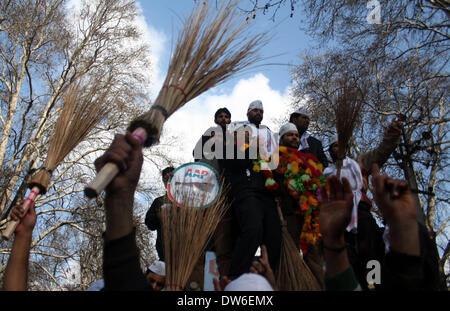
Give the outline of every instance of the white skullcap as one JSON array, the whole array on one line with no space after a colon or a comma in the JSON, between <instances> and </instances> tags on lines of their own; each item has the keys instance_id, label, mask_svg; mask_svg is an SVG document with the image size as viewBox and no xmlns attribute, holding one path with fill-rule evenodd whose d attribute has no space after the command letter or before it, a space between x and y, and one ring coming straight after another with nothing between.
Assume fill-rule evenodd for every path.
<instances>
[{"instance_id":1,"label":"white skullcap","mask_svg":"<svg viewBox=\"0 0 450 311\"><path fill-rule=\"evenodd\" d=\"M245 273L236 279L231 282L225 287L224 291L274 291L274 290L266 278L258 274L252 273Z\"/></svg>"},{"instance_id":2,"label":"white skullcap","mask_svg":"<svg viewBox=\"0 0 450 311\"><path fill-rule=\"evenodd\" d=\"M87 290L88 291L99 291L104 288L104 280L102 279L100 279L98 280L91 285Z\"/></svg>"},{"instance_id":3,"label":"white skullcap","mask_svg":"<svg viewBox=\"0 0 450 311\"><path fill-rule=\"evenodd\" d=\"M158 275L165 276L165 263L162 261L156 261L152 263L152 264L148 269L152 272Z\"/></svg>"},{"instance_id":4,"label":"white skullcap","mask_svg":"<svg viewBox=\"0 0 450 311\"><path fill-rule=\"evenodd\" d=\"M298 114L303 115L309 117L309 114L307 109L305 108L307 107L301 107L299 108L294 112L291 114Z\"/></svg>"},{"instance_id":5,"label":"white skullcap","mask_svg":"<svg viewBox=\"0 0 450 311\"><path fill-rule=\"evenodd\" d=\"M248 111L246 112L249 112L254 109L258 109L263 110L263 108L262 101L260 100L256 100L252 102L251 102L248 108Z\"/></svg>"},{"instance_id":6,"label":"white skullcap","mask_svg":"<svg viewBox=\"0 0 450 311\"><path fill-rule=\"evenodd\" d=\"M281 141L282 136L288 132L290 131L294 131L298 132L296 125L292 123L288 122L282 126L281 127L279 131L279 137Z\"/></svg>"}]
</instances>

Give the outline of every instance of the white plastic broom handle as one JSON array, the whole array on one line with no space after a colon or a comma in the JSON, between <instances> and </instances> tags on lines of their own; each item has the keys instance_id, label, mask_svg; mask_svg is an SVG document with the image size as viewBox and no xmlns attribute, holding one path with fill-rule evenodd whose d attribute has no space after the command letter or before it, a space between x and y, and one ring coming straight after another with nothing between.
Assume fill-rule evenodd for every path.
<instances>
[{"instance_id":1,"label":"white plastic broom handle","mask_svg":"<svg viewBox=\"0 0 450 311\"><path fill-rule=\"evenodd\" d=\"M117 165L110 162L105 165L96 176L92 182L85 188L85 195L90 198L94 198L98 196L108 185L120 171ZM136 138L143 144L147 137L146 131L142 128L138 128L133 131L132 135Z\"/></svg>"},{"instance_id":2,"label":"white plastic broom handle","mask_svg":"<svg viewBox=\"0 0 450 311\"><path fill-rule=\"evenodd\" d=\"M94 198L102 192L120 171L117 165L111 162L106 164L105 164L103 168L98 173L94 179L85 189L85 194L90 198Z\"/></svg>"},{"instance_id":3,"label":"white plastic broom handle","mask_svg":"<svg viewBox=\"0 0 450 311\"><path fill-rule=\"evenodd\" d=\"M30 207L34 204L36 199L39 194L40 190L38 187L33 187L30 192L28 196L25 200L23 206L23 208L25 212L26 213ZM10 220L7 225L5 229L2 232L2 236L3 238L8 240L14 232L17 226L19 225L20 221L18 221Z\"/></svg>"}]
</instances>

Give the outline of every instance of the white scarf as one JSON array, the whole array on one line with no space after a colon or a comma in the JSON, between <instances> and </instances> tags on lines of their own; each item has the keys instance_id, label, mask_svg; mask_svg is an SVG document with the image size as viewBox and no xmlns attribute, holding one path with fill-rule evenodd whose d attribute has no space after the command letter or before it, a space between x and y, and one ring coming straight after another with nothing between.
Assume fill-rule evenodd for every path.
<instances>
[{"instance_id":1,"label":"white scarf","mask_svg":"<svg viewBox=\"0 0 450 311\"><path fill-rule=\"evenodd\" d=\"M359 164L354 160L346 157L343 162L340 174L341 181L344 176L349 182L353 192L353 207L352 211L351 220L349 224L346 229L347 231L357 233L357 228L358 216L357 218L358 205L361 199L362 195L361 188L362 190L363 184L361 170ZM333 163L325 169L323 173L326 178L333 176L337 174L337 169L334 163Z\"/></svg>"},{"instance_id":2,"label":"white scarf","mask_svg":"<svg viewBox=\"0 0 450 311\"><path fill-rule=\"evenodd\" d=\"M298 149L299 150L301 151L302 150L309 148L309 143L308 145L307 139L310 135L306 130L302 135L300 139L300 145Z\"/></svg>"}]
</instances>

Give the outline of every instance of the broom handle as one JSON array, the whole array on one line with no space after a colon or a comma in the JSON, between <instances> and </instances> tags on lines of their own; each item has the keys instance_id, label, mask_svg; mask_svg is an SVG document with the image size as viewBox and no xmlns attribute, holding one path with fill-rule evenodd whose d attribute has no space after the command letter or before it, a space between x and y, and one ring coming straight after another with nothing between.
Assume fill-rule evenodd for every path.
<instances>
[{"instance_id":1,"label":"broom handle","mask_svg":"<svg viewBox=\"0 0 450 311\"><path fill-rule=\"evenodd\" d=\"M339 160L338 158L337 163L337 171L336 175L338 179L339 180L340 180L341 170L343 164L343 160Z\"/></svg>"},{"instance_id":2,"label":"broom handle","mask_svg":"<svg viewBox=\"0 0 450 311\"><path fill-rule=\"evenodd\" d=\"M23 204L23 208L25 212L26 213L30 207L34 204L36 199L39 194L40 190L38 187L33 187L30 192L28 196L25 200ZM9 239L14 232L17 226L19 225L20 221L18 221L10 220L5 228L2 233L2 237L7 240Z\"/></svg>"},{"instance_id":3,"label":"broom handle","mask_svg":"<svg viewBox=\"0 0 450 311\"><path fill-rule=\"evenodd\" d=\"M276 201L277 209L281 224L283 225L281 226L286 226L286 223L281 210L281 203L279 198L276 198L275 201Z\"/></svg>"},{"instance_id":4,"label":"broom handle","mask_svg":"<svg viewBox=\"0 0 450 311\"><path fill-rule=\"evenodd\" d=\"M117 165L111 162L105 165L96 176L92 182L85 188L84 192L86 196L90 198L94 198L98 196L109 184L120 171ZM147 135L146 131L142 128L138 128L133 131L132 135L139 140L142 144L146 141Z\"/></svg>"}]
</instances>

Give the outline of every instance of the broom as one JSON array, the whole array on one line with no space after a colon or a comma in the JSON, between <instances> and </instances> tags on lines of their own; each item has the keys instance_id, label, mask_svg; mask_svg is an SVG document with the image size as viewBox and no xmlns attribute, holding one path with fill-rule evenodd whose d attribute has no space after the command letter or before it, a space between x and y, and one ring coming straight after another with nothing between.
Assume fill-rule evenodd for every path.
<instances>
[{"instance_id":1,"label":"broom","mask_svg":"<svg viewBox=\"0 0 450 311\"><path fill-rule=\"evenodd\" d=\"M34 203L39 195L46 193L52 173L68 154L72 150L83 140L94 126L107 115L110 109L103 99L108 92L104 92L102 96L96 98L97 88L93 87L87 94L82 95L83 91L80 84L76 84L67 90L63 96L63 106L60 114L56 122L54 132L52 136L46 158L42 167L37 170L28 183L28 188L31 189L23 205L24 210L27 211ZM20 222L11 220L2 233L3 238L8 240Z\"/></svg>"},{"instance_id":2,"label":"broom","mask_svg":"<svg viewBox=\"0 0 450 311\"><path fill-rule=\"evenodd\" d=\"M362 94L362 90L353 86L348 86L344 85L338 93L337 103L335 108L336 122L336 129L338 137L338 146L337 157L338 157L336 165L337 169L337 177L339 180L343 161L347 153L348 144L352 135L353 131L361 110L362 102L358 98L358 92Z\"/></svg>"},{"instance_id":3,"label":"broom","mask_svg":"<svg viewBox=\"0 0 450 311\"><path fill-rule=\"evenodd\" d=\"M237 5L238 1L234 0L222 1L214 18L211 17L211 0L198 1L195 8L187 20L178 38L176 47L171 59L164 84L150 110L132 121L128 129L141 142L144 147L148 147L157 142L160 136L163 124L167 118L189 101L216 85L223 82L240 71L261 59L255 54L268 42L266 33L253 35L246 32L247 22L240 19L241 13ZM85 195L93 199L104 189L119 171L118 167L112 163L108 163L85 189Z\"/></svg>"},{"instance_id":4,"label":"broom","mask_svg":"<svg viewBox=\"0 0 450 311\"><path fill-rule=\"evenodd\" d=\"M322 290L321 286L301 256L287 228L287 224L282 214L279 199L276 199L278 212L282 226L282 239L279 264L277 274L277 288L281 291L318 291Z\"/></svg>"},{"instance_id":5,"label":"broom","mask_svg":"<svg viewBox=\"0 0 450 311\"><path fill-rule=\"evenodd\" d=\"M195 208L191 207L191 202L195 201L191 195L187 194L183 199L182 203L178 205L175 203L168 204L161 208L160 212L162 223L164 247L166 267L166 290L171 291L177 291L184 290L186 284L197 262L204 251L207 243L213 234L220 220L222 219L229 207L226 196L227 188L222 186L220 192L216 201L206 208ZM206 197L204 195L202 202Z\"/></svg>"}]
</instances>

